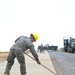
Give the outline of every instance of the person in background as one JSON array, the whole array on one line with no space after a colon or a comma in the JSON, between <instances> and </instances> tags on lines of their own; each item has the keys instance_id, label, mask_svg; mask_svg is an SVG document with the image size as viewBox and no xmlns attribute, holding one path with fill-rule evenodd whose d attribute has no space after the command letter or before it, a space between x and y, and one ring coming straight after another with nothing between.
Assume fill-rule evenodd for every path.
<instances>
[{"instance_id":1,"label":"person in background","mask_svg":"<svg viewBox=\"0 0 75 75\"><path fill-rule=\"evenodd\" d=\"M14 63L14 61L15 57L16 57L20 65L20 69L21 75L26 75L26 66L25 62L24 53L22 53L29 49L35 59L38 64L41 64L39 60L38 56L34 48L33 42L36 42L38 38L37 34L30 34L30 37L25 36L21 36L15 40L15 43L10 49L9 55L8 55L6 68L4 74L5 75L10 75L10 71L12 66Z\"/></svg>"}]
</instances>

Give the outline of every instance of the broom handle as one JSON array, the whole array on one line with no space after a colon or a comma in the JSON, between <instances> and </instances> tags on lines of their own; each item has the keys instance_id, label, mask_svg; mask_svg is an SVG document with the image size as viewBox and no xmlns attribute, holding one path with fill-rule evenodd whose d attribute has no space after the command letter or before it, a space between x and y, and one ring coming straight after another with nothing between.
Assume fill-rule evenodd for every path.
<instances>
[{"instance_id":1,"label":"broom handle","mask_svg":"<svg viewBox=\"0 0 75 75\"><path fill-rule=\"evenodd\" d=\"M55 73L48 68L42 64L39 64L51 72L55 75L57 75ZM24 51L25 54L35 61L37 61L35 59L26 53Z\"/></svg>"}]
</instances>

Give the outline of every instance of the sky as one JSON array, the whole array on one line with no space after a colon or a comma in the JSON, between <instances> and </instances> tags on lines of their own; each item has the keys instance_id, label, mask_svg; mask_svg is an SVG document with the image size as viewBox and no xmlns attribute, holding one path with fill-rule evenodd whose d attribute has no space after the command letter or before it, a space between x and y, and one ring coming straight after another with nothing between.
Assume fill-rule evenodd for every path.
<instances>
[{"instance_id":1,"label":"sky","mask_svg":"<svg viewBox=\"0 0 75 75\"><path fill-rule=\"evenodd\" d=\"M43 44L43 45L47 44L52 45L56 45L60 48L63 47L63 38L75 37L75 0L0 0L0 51L9 51L11 46L14 44L14 40L20 36L22 35L29 36L31 32L32 33L36 33L38 35L39 39L34 44L36 49L38 45Z\"/></svg>"}]
</instances>

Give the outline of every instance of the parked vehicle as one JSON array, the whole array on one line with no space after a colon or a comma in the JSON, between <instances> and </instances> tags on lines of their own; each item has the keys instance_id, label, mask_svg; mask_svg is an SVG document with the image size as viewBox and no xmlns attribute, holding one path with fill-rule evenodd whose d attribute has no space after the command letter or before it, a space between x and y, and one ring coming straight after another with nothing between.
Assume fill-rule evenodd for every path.
<instances>
[{"instance_id":1,"label":"parked vehicle","mask_svg":"<svg viewBox=\"0 0 75 75\"><path fill-rule=\"evenodd\" d=\"M64 51L67 52L74 53L75 49L75 38L70 37L69 39L65 39L63 40L64 44Z\"/></svg>"},{"instance_id":2,"label":"parked vehicle","mask_svg":"<svg viewBox=\"0 0 75 75\"><path fill-rule=\"evenodd\" d=\"M53 46L49 46L49 50L57 51L58 47L58 46L51 45Z\"/></svg>"}]
</instances>

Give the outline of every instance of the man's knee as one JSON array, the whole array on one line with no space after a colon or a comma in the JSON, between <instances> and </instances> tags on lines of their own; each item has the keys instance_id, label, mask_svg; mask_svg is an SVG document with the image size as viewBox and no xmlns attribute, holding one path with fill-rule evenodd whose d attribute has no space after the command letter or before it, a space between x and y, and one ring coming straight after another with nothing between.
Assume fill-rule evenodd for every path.
<instances>
[{"instance_id":1,"label":"man's knee","mask_svg":"<svg viewBox=\"0 0 75 75\"><path fill-rule=\"evenodd\" d=\"M19 63L25 63L25 59L23 54L22 53L17 56L17 61L18 59Z\"/></svg>"}]
</instances>

